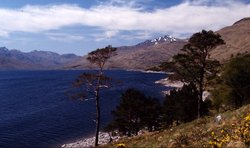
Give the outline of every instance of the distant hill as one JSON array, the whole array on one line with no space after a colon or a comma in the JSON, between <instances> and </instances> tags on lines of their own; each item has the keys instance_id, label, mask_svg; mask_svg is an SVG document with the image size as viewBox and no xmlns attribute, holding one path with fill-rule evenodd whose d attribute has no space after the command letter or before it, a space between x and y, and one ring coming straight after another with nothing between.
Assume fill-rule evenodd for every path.
<instances>
[{"instance_id":1,"label":"distant hill","mask_svg":"<svg viewBox=\"0 0 250 148\"><path fill-rule=\"evenodd\" d=\"M5 47L0 47L0 68L1 70L6 69L55 69L59 67L63 67L64 65L80 59L80 57L73 54L66 54L60 55L56 53L47 51L34 51L25 53L18 50L10 50Z\"/></svg>"},{"instance_id":2,"label":"distant hill","mask_svg":"<svg viewBox=\"0 0 250 148\"><path fill-rule=\"evenodd\" d=\"M180 50L187 42L187 40L178 39L168 35L145 41L132 46L127 46L117 47L117 55L111 58L106 65L106 68L113 69L117 69L144 70L158 65L162 62L168 61L169 60L180 51ZM95 68L86 60L86 56L81 57L73 54L68 54L60 55L56 53L45 51L34 51L26 53L22 52L18 50L10 50L5 47L0 47L0 69L88 69ZM222 37L225 41L227 43L216 48L210 52L210 57L218 60L222 62L226 62L232 57L234 57L240 54L245 54L250 52L250 18L245 18L229 26L217 31Z\"/></svg>"},{"instance_id":3,"label":"distant hill","mask_svg":"<svg viewBox=\"0 0 250 148\"><path fill-rule=\"evenodd\" d=\"M211 51L211 57L216 59L222 62L226 62L232 57L234 57L241 54L246 54L250 52L250 18L245 18L243 19L238 21L231 26L226 27L216 32L220 34L226 43L225 45L222 45Z\"/></svg>"},{"instance_id":4,"label":"distant hill","mask_svg":"<svg viewBox=\"0 0 250 148\"><path fill-rule=\"evenodd\" d=\"M182 47L186 44L186 41L169 36L165 36L150 40L146 40L146 41L133 46L127 46L117 47L117 55L111 58L106 65L107 68L112 69L132 69L130 70L139 69L146 69L150 67L154 66L169 59L174 55L178 53ZM86 59L86 56L80 60L75 63L70 64L67 68L73 68L80 69L89 68L93 68Z\"/></svg>"},{"instance_id":5,"label":"distant hill","mask_svg":"<svg viewBox=\"0 0 250 148\"><path fill-rule=\"evenodd\" d=\"M132 46L128 46L118 47L117 55L111 58L107 64L107 68L130 69L147 69L151 67L155 66L162 62L170 60L174 55L178 53L183 46L187 43L187 40L183 40L171 37L166 35L167 36L160 37L140 43L136 45ZM250 18L245 18L235 23L231 26L226 27L216 32L220 34L227 44L219 46L210 52L210 57L218 60L223 63L228 61L232 57L234 57L238 55L243 54L249 53L250 49ZM76 69L93 68L86 59L86 56L74 63L72 63L66 66L68 68Z\"/></svg>"}]
</instances>

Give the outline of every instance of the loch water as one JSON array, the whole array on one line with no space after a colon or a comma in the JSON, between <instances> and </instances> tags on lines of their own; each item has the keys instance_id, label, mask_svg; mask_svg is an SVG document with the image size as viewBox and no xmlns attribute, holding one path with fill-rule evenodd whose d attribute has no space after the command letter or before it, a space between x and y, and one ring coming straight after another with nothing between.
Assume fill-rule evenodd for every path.
<instances>
[{"instance_id":1,"label":"loch water","mask_svg":"<svg viewBox=\"0 0 250 148\"><path fill-rule=\"evenodd\" d=\"M0 147L42 147L59 146L64 143L70 142L77 139L90 136L94 133L95 127L94 121L95 115L95 103L93 99L90 99L86 101L75 101L70 99L65 93L72 89L72 83L78 75L87 71L68 71L0 71ZM102 127L109 122L112 118L110 113L120 101L120 95L128 88L135 88L140 90L149 95L162 99L163 97L162 91L168 89L160 84L156 84L154 82L167 76L166 74L156 73L146 73L135 71L111 70L109 71L105 71L105 74L122 83L103 91L101 95L101 103Z\"/></svg>"}]
</instances>

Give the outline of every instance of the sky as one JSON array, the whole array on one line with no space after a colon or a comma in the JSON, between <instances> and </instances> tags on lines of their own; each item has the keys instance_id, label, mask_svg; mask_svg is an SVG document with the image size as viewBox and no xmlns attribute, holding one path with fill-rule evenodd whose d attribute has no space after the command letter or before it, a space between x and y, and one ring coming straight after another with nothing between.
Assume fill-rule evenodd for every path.
<instances>
[{"instance_id":1,"label":"sky","mask_svg":"<svg viewBox=\"0 0 250 148\"><path fill-rule=\"evenodd\" d=\"M190 37L193 33L201 31L203 29L216 31L224 27L232 25L235 22L245 17L250 17L250 0L0 0L0 47L6 47L10 49L17 49L25 52L29 52L33 50L39 50L56 52L60 54L71 53L79 55L85 55L90 51L110 45L115 47L122 46L127 46L136 44L146 40L161 36L168 35L178 38L184 39Z\"/></svg>"}]
</instances>

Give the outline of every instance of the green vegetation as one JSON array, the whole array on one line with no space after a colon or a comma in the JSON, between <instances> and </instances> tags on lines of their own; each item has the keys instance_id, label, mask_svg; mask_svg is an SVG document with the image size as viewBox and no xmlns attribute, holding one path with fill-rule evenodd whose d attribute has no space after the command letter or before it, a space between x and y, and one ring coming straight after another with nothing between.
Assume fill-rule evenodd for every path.
<instances>
[{"instance_id":1,"label":"green vegetation","mask_svg":"<svg viewBox=\"0 0 250 148\"><path fill-rule=\"evenodd\" d=\"M169 72L170 71L174 72L174 75L170 75L170 79L173 79L178 80L189 83L191 82L195 84L198 90L197 107L198 107L197 112L197 116L198 118L204 114L201 113L202 109L201 106L202 102L202 98L205 86L207 80L212 78L216 76L217 70L217 69L220 65L219 61L213 60L214 59L209 59L209 51L212 51L211 50L219 45L224 44L224 41L222 40L220 35L216 34L212 31L208 31L202 30L204 31L193 34L186 45L181 49L181 53L178 54L174 56L172 61L170 62L165 63L161 64L162 69Z\"/></svg>"},{"instance_id":2,"label":"green vegetation","mask_svg":"<svg viewBox=\"0 0 250 148\"><path fill-rule=\"evenodd\" d=\"M222 72L222 73L221 77L216 80L216 84L214 85L215 89L212 91L214 102L214 106L217 110L218 111L222 109L223 110L233 108L237 108L250 103L250 55L246 55L241 57L237 57L233 59L227 64L225 66Z\"/></svg>"},{"instance_id":3,"label":"green vegetation","mask_svg":"<svg viewBox=\"0 0 250 148\"><path fill-rule=\"evenodd\" d=\"M172 61L163 63L157 67L154 67L155 70L162 70L174 72L169 79L179 80L188 84L183 86L180 90L171 90L164 101L162 105L150 105L155 107L147 108L150 104L145 104L146 97L140 93L129 93L128 91L123 95L121 103L113 113L117 119L113 123L114 130L122 131L123 135L130 136L107 146L108 147L118 146L129 147L219 147L225 146L230 147L239 147L250 146L250 104L250 89L250 55L233 58L230 62L223 66L216 60L209 59L209 51L219 45L224 44L224 42L219 35L212 32L213 31L203 31L195 34L190 38L188 43L183 48L181 53L174 56ZM128 138L132 135L137 135L139 130L149 129L143 121L143 117L149 115L151 120L155 121L152 127L156 127L157 131L151 132L132 138ZM212 100L202 100L203 92L206 88L212 88ZM213 109L215 109L219 112L224 111L224 113L216 117L211 117L212 113L215 113ZM126 128L129 124L131 129L135 128L134 133L126 129L125 132L119 128ZM137 118L124 118L134 114ZM228 109L240 108L234 111ZM138 124L130 125L134 122ZM135 90L128 90L133 92Z\"/></svg>"},{"instance_id":4,"label":"green vegetation","mask_svg":"<svg viewBox=\"0 0 250 148\"><path fill-rule=\"evenodd\" d=\"M250 105L246 105L239 109L234 111L228 111L222 114L222 120L218 122L215 121L215 117L205 117L195 120L191 122L182 124L177 126L160 131L153 132L149 132L132 138L129 137L120 139L119 141L103 146L104 147L115 147L119 144L123 144L127 147L149 147L147 148L156 147L210 147L214 145L212 142L215 142L217 138L219 141L226 140L227 134L231 137L229 141L223 142L222 146L231 147L245 147L249 146L249 133L250 129L249 128L250 122L249 118L250 114Z\"/></svg>"},{"instance_id":5,"label":"green vegetation","mask_svg":"<svg viewBox=\"0 0 250 148\"><path fill-rule=\"evenodd\" d=\"M125 135L129 137L133 135L138 135L139 130L146 128L150 131L157 129L158 126L159 128L159 121L158 123L160 112L160 105L156 98L146 97L143 93L137 90L133 89L129 89L124 93L122 94L120 103L112 113L114 117L114 120L108 125L106 129L109 131L118 130L121 135Z\"/></svg>"},{"instance_id":6,"label":"green vegetation","mask_svg":"<svg viewBox=\"0 0 250 148\"><path fill-rule=\"evenodd\" d=\"M240 120L236 122L231 124L230 128L225 128L217 129L216 131L212 131L211 134L211 141L208 143L214 147L230 146L230 147L234 146L235 147L239 147L250 146L250 127L249 129L250 123L250 114L248 114L244 116Z\"/></svg>"},{"instance_id":7,"label":"green vegetation","mask_svg":"<svg viewBox=\"0 0 250 148\"><path fill-rule=\"evenodd\" d=\"M75 81L74 86L80 89L80 92L72 96L75 100L76 99L84 100L89 97L94 97L96 102L96 125L95 142L95 146L98 146L98 140L100 125L100 110L101 112L99 100L100 100L100 89L108 87L111 83L111 78L105 76L103 72L103 71L105 64L109 58L115 55L116 48L110 47L112 46L107 46L107 47L100 49L98 49L89 53L87 59L89 62L98 66L98 72L96 73L84 73L79 76Z\"/></svg>"},{"instance_id":8,"label":"green vegetation","mask_svg":"<svg viewBox=\"0 0 250 148\"><path fill-rule=\"evenodd\" d=\"M129 137L137 135L140 130L146 130L150 132L169 127L192 121L197 118L197 104L198 92L196 87L192 82L188 85L184 85L183 89L177 90L172 90L168 96L167 94L162 106L155 98L147 97L141 92L137 90L133 89L129 89L124 93L122 94L120 103L112 113L115 119L107 126L106 130L111 132L115 130L119 131L120 135L125 135ZM207 102L202 102L202 115L208 115L209 111L209 104L211 103Z\"/></svg>"},{"instance_id":9,"label":"green vegetation","mask_svg":"<svg viewBox=\"0 0 250 148\"><path fill-rule=\"evenodd\" d=\"M178 91L174 90L170 91L170 95L166 95L166 98L163 104L162 111L163 109L163 119L162 121L165 127L170 127L174 125L175 122L178 126L178 124L192 121L197 118L197 107L198 91L196 87L193 83L188 84L190 85L184 85L182 89ZM201 110L202 115L208 115L209 111L209 102L205 101L207 102L202 102L202 112Z\"/></svg>"}]
</instances>

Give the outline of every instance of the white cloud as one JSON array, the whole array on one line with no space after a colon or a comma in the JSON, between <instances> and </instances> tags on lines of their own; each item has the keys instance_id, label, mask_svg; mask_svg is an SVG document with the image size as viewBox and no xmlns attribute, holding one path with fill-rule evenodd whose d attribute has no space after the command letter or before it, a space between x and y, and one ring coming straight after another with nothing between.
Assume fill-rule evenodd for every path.
<instances>
[{"instance_id":1,"label":"white cloud","mask_svg":"<svg viewBox=\"0 0 250 148\"><path fill-rule=\"evenodd\" d=\"M45 33L45 35L47 35L49 39L57 41L72 42L70 41L84 40L84 37L79 35L72 35L64 33Z\"/></svg>"},{"instance_id":2,"label":"white cloud","mask_svg":"<svg viewBox=\"0 0 250 148\"><path fill-rule=\"evenodd\" d=\"M143 31L142 31L124 32L126 33L118 31L106 31L106 32L99 34L95 34L91 36L96 39L94 40L97 41L109 41L118 39L119 40L131 40L138 39L142 40L149 39L153 37L151 32Z\"/></svg>"},{"instance_id":3,"label":"white cloud","mask_svg":"<svg viewBox=\"0 0 250 148\"><path fill-rule=\"evenodd\" d=\"M130 5L123 5L124 0L113 0L113 2L119 3L122 5L112 5L112 3L101 4L88 9L82 8L76 5L60 5L38 6L33 6L29 5L19 9L6 9L0 8L0 36L8 36L10 33L18 31L25 32L41 32L51 30L59 29L65 26L77 25L81 25L93 27L98 27L105 31L104 37L109 38L119 34L119 31L135 31L158 32L158 33L165 32L170 32L173 34L184 34L193 33L201 30L202 29L208 29L217 30L225 26L227 26L244 17L249 17L250 13L250 4L245 4L245 3L233 0L228 0L227 2L223 2L216 0L200 0L186 1L178 5L163 9L157 9L149 12L139 7L133 7L136 6L133 0L130 1ZM81 39L77 37L74 39Z\"/></svg>"},{"instance_id":4,"label":"white cloud","mask_svg":"<svg viewBox=\"0 0 250 148\"><path fill-rule=\"evenodd\" d=\"M79 17L78 13L82 13L81 8L74 6L61 5L57 6L49 6L45 7L33 6L27 6L23 8L16 10L4 9L0 9L0 19L1 17L0 23L1 23L0 27L0 31L5 31L9 33L17 31L30 32L39 32L48 30L53 29L58 29L61 27L79 23Z\"/></svg>"},{"instance_id":5,"label":"white cloud","mask_svg":"<svg viewBox=\"0 0 250 148\"><path fill-rule=\"evenodd\" d=\"M89 36L92 38L94 38L95 41L102 41L114 39L112 38L116 36L120 33L119 32L118 30L106 30L106 31L99 33L99 30L97 33L93 33Z\"/></svg>"},{"instance_id":6,"label":"white cloud","mask_svg":"<svg viewBox=\"0 0 250 148\"><path fill-rule=\"evenodd\" d=\"M3 37L9 37L9 33L7 31L1 30L0 31L0 36Z\"/></svg>"},{"instance_id":7,"label":"white cloud","mask_svg":"<svg viewBox=\"0 0 250 148\"><path fill-rule=\"evenodd\" d=\"M117 35L119 32L118 30L109 30L105 32L105 38L111 38Z\"/></svg>"},{"instance_id":8,"label":"white cloud","mask_svg":"<svg viewBox=\"0 0 250 148\"><path fill-rule=\"evenodd\" d=\"M155 0L110 0L108 1L102 2L99 4L103 5L107 5L118 6L122 6L133 7L138 9L140 9L138 8L143 9L145 5L146 4Z\"/></svg>"},{"instance_id":9,"label":"white cloud","mask_svg":"<svg viewBox=\"0 0 250 148\"><path fill-rule=\"evenodd\" d=\"M136 31L138 32L133 32L131 36L131 34L123 34L119 36L121 38L119 39L130 40L138 39L142 40L149 39L153 37L152 33L145 31Z\"/></svg>"}]
</instances>

